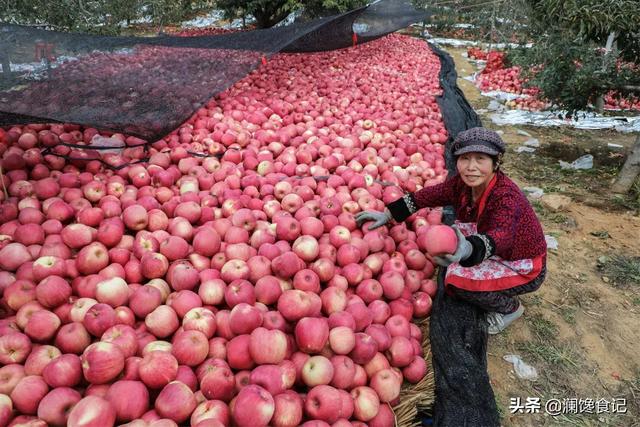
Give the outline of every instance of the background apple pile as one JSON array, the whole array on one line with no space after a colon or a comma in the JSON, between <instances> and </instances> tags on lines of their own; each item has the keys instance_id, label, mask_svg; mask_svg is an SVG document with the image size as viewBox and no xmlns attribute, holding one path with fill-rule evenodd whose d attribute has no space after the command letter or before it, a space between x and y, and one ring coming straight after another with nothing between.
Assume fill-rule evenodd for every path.
<instances>
[{"instance_id":1,"label":"background apple pile","mask_svg":"<svg viewBox=\"0 0 640 427\"><path fill-rule=\"evenodd\" d=\"M505 53L497 51L486 52L478 48L472 47L467 50L468 58L487 61L486 65L477 77L477 85L483 91L500 91L524 96L507 102L506 105L512 108L533 111L539 111L547 109L551 106L550 103L541 98L539 87L522 87L528 80L521 77L521 70L520 66L505 67ZM640 98L632 96L622 97L613 90L605 95L605 110L640 110Z\"/></svg>"},{"instance_id":2,"label":"background apple pile","mask_svg":"<svg viewBox=\"0 0 640 427\"><path fill-rule=\"evenodd\" d=\"M425 253L427 229L440 222L440 210L423 211L408 222L371 231L356 226L353 215L361 210L378 209L408 191L443 181L446 175L442 153L447 136L435 98L441 91L438 81L440 62L423 41L395 35L351 49L313 54L279 55L212 101L174 133L150 146L150 161L113 171L94 158L117 164L144 158L140 139L67 124L33 125L0 130L0 152L4 174L0 207L0 424L93 426L126 425L260 426L395 425L390 405L397 404L402 382L418 383L429 370L423 356L421 330L412 320L430 315L434 265ZM98 138L108 138L129 146L116 154L89 150ZM60 140L88 146L86 150L63 147L61 152L41 153ZM222 155L193 157L192 152Z\"/></svg>"}]
</instances>

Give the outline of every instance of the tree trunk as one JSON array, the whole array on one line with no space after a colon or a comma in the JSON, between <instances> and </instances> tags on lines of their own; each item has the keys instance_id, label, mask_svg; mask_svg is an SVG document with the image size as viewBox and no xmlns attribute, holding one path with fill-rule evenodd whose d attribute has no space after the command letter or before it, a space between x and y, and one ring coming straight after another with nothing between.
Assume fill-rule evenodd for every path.
<instances>
[{"instance_id":1,"label":"tree trunk","mask_svg":"<svg viewBox=\"0 0 640 427\"><path fill-rule=\"evenodd\" d=\"M611 31L609 35L606 42L605 48L605 52L603 56L603 64L602 71L605 71L605 66L606 58L609 54L613 46L614 40L615 42L616 35L615 31ZM602 114L604 111L604 94L602 94L597 97L595 105L596 111L598 114Z\"/></svg>"},{"instance_id":2,"label":"tree trunk","mask_svg":"<svg viewBox=\"0 0 640 427\"><path fill-rule=\"evenodd\" d=\"M640 173L640 134L639 134L626 161L621 170L611 190L616 193L627 193Z\"/></svg>"}]
</instances>

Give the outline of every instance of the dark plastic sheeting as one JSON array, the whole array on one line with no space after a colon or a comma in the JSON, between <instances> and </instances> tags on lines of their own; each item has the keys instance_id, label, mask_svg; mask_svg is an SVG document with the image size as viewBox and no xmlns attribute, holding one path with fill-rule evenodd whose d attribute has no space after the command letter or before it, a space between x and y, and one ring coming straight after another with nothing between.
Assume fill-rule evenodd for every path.
<instances>
[{"instance_id":1,"label":"dark plastic sheeting","mask_svg":"<svg viewBox=\"0 0 640 427\"><path fill-rule=\"evenodd\" d=\"M430 320L430 336L433 366L435 378L435 401L433 413L433 425L447 427L488 427L499 426L499 417L494 395L488 378L486 353L487 347L487 326L484 311L475 306L447 295L444 290L444 278L445 270L441 269L438 279L438 289ZM432 50L440 57L441 63L440 81L443 89L443 95L437 99L450 138L446 145L445 156L447 168L451 174L455 173L455 165L449 149L454 138L461 131L482 125L479 118L467 101L457 85L457 75L452 58L445 52L431 45ZM455 218L451 208L445 209L444 222L451 224Z\"/></svg>"}]
</instances>

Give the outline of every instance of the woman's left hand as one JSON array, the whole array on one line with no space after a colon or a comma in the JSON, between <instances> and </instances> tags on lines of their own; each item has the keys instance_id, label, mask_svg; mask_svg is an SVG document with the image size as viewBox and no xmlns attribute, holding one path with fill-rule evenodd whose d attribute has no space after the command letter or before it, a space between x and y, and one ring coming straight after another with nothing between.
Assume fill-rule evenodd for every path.
<instances>
[{"instance_id":1,"label":"woman's left hand","mask_svg":"<svg viewBox=\"0 0 640 427\"><path fill-rule=\"evenodd\" d=\"M457 227L454 225L451 227L455 230L458 240L456 251L454 254L446 254L442 256L434 256L433 259L439 266L446 267L453 263L458 263L461 261L467 259L471 255L473 248L471 244Z\"/></svg>"}]
</instances>

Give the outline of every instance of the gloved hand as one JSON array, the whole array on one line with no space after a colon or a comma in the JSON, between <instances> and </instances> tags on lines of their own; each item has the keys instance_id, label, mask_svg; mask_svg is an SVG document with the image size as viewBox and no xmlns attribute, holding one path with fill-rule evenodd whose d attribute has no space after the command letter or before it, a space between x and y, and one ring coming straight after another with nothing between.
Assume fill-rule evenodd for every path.
<instances>
[{"instance_id":1,"label":"gloved hand","mask_svg":"<svg viewBox=\"0 0 640 427\"><path fill-rule=\"evenodd\" d=\"M434 256L433 258L436 263L441 266L446 267L455 262L459 262L466 259L471 255L473 248L471 244L465 237L459 229L455 225L451 227L455 230L458 240L457 248L455 254L448 254L441 256Z\"/></svg>"},{"instance_id":2,"label":"gloved hand","mask_svg":"<svg viewBox=\"0 0 640 427\"><path fill-rule=\"evenodd\" d=\"M356 223L359 227L366 221L374 221L374 223L368 227L369 232L370 231L389 223L392 219L391 215L385 208L385 212L371 211L363 211L358 213L354 216Z\"/></svg>"}]
</instances>

